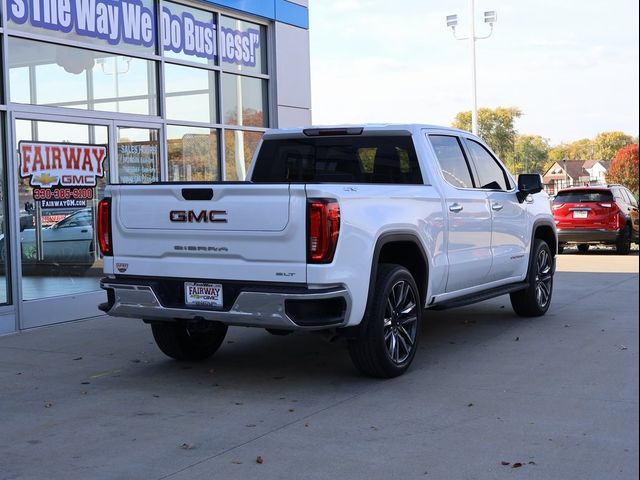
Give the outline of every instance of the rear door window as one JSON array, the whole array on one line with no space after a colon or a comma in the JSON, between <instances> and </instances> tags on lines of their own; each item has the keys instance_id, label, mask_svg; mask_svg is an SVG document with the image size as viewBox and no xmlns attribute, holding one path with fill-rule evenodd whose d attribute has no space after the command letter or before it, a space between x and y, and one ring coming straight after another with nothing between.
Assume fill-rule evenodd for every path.
<instances>
[{"instance_id":1,"label":"rear door window","mask_svg":"<svg viewBox=\"0 0 640 480\"><path fill-rule=\"evenodd\" d=\"M251 181L257 183L364 183L387 184L424 184L413 142L411 136L366 136L324 137L316 137L285 139L265 139L258 155Z\"/></svg>"},{"instance_id":2,"label":"rear door window","mask_svg":"<svg viewBox=\"0 0 640 480\"><path fill-rule=\"evenodd\" d=\"M471 171L468 163L463 151L458 137L442 135L428 135L433 147L442 173L446 182L455 187L462 188L474 188L474 184L472 180Z\"/></svg>"}]
</instances>

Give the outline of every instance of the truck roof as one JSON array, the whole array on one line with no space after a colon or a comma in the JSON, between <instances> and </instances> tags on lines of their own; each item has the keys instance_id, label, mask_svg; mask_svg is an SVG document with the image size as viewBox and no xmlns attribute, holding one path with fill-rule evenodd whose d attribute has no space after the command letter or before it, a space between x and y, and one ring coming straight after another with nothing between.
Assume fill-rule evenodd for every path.
<instances>
[{"instance_id":1,"label":"truck roof","mask_svg":"<svg viewBox=\"0 0 640 480\"><path fill-rule=\"evenodd\" d=\"M402 134L413 133L423 129L430 129L450 132L459 134L472 135L470 132L450 127L428 124L390 124L352 124L330 125L317 125L305 127L270 129L265 133L264 138L279 137L313 136L328 135L359 135L363 133L381 133L389 135L394 134Z\"/></svg>"}]
</instances>

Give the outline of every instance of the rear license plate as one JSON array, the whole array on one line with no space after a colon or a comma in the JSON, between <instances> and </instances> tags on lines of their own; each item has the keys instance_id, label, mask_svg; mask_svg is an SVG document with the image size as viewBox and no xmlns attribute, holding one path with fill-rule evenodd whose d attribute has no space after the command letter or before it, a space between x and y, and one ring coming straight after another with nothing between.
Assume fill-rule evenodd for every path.
<instances>
[{"instance_id":1,"label":"rear license plate","mask_svg":"<svg viewBox=\"0 0 640 480\"><path fill-rule=\"evenodd\" d=\"M573 218L587 218L588 212L589 211L573 211Z\"/></svg>"},{"instance_id":2,"label":"rear license plate","mask_svg":"<svg viewBox=\"0 0 640 480\"><path fill-rule=\"evenodd\" d=\"M215 307L223 307L223 289L221 284L185 282L184 286L185 292L185 305Z\"/></svg>"}]
</instances>

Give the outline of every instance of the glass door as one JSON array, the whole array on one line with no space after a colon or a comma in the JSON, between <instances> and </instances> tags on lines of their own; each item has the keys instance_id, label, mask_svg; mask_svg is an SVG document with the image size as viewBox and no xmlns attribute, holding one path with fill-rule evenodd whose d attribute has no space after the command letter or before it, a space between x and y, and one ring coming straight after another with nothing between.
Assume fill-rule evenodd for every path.
<instances>
[{"instance_id":1,"label":"glass door","mask_svg":"<svg viewBox=\"0 0 640 480\"><path fill-rule=\"evenodd\" d=\"M93 316L102 314L96 307L107 298L98 286L102 272L102 260L97 248L95 223L97 202L103 197L105 187L109 180L110 140L111 122L83 121L73 117L32 116L16 114L14 120L13 166L16 170L13 179L17 185L17 207L19 219L19 232L14 233L13 242L19 281L18 293L21 299L20 328L28 328Z\"/></svg>"},{"instance_id":2,"label":"glass door","mask_svg":"<svg viewBox=\"0 0 640 480\"><path fill-rule=\"evenodd\" d=\"M116 135L115 162L115 170L112 181L113 183L128 184L146 184L160 181L162 177L161 160L161 137L162 130L159 125L142 123L130 123L124 124L116 123L115 128Z\"/></svg>"}]
</instances>

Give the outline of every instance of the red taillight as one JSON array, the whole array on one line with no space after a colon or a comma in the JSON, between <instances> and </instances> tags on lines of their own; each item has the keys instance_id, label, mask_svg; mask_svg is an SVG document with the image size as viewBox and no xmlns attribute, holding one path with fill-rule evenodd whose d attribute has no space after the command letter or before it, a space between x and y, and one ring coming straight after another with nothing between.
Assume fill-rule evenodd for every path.
<instances>
[{"instance_id":1,"label":"red taillight","mask_svg":"<svg viewBox=\"0 0 640 480\"><path fill-rule=\"evenodd\" d=\"M105 198L98 203L98 216L97 227L99 247L104 256L113 256L112 246L111 223L111 198Z\"/></svg>"},{"instance_id":2,"label":"red taillight","mask_svg":"<svg viewBox=\"0 0 640 480\"><path fill-rule=\"evenodd\" d=\"M340 209L337 201L330 199L310 199L308 206L308 263L328 263L332 262L338 239L340 227Z\"/></svg>"}]
</instances>

